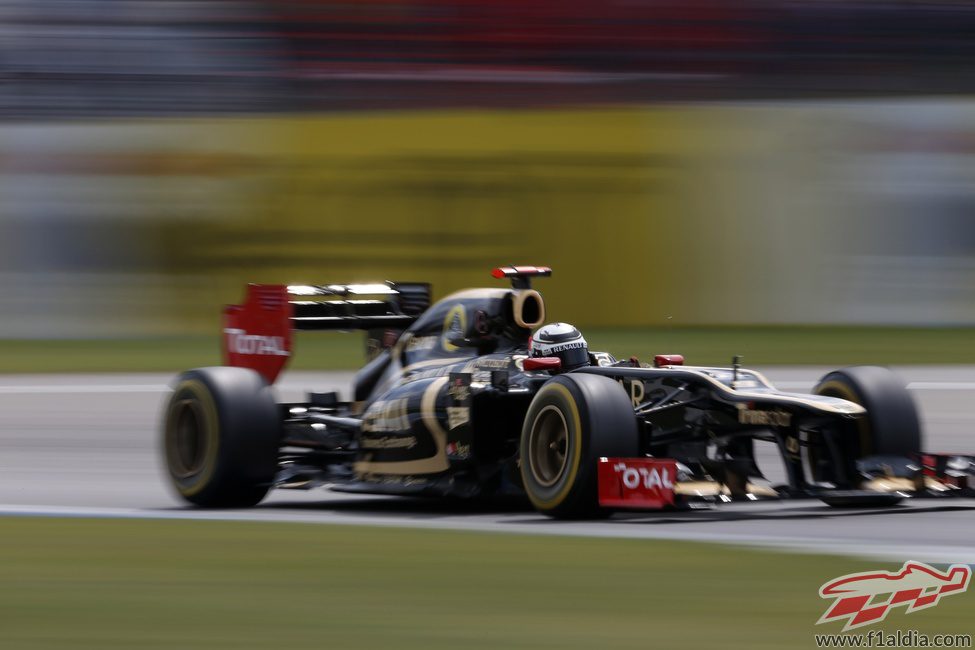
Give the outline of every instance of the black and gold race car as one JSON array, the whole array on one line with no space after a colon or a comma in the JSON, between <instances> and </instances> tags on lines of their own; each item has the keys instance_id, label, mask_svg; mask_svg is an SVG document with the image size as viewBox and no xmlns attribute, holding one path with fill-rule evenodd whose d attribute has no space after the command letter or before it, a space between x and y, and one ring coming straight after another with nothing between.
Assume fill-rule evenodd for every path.
<instances>
[{"instance_id":1,"label":"black and gold race car","mask_svg":"<svg viewBox=\"0 0 975 650\"><path fill-rule=\"evenodd\" d=\"M249 285L246 303L224 311L224 366L191 370L179 376L164 415L162 434L166 462L174 488L187 502L206 507L254 506L273 488L315 488L374 493L484 498L499 495L525 495L541 513L557 517L594 517L618 509L670 508L738 499L815 496L833 505L890 505L907 496L971 493L966 484L971 457L922 454L921 428L914 403L903 383L883 367L852 367L826 374L811 394L782 393L758 372L741 368L687 367L679 355L657 355L651 364L590 352L590 365L565 371L557 357L530 357L529 337L545 320L545 304L530 280L552 274L546 267L517 266L494 269L493 276L512 286L461 290L431 305L429 284L389 282L369 285ZM310 393L301 403L277 403L272 385L291 355L292 330L366 330L372 358L356 375L348 402L334 393ZM763 481L753 450L755 440L775 443L784 462L786 484L773 486Z\"/></svg>"}]
</instances>

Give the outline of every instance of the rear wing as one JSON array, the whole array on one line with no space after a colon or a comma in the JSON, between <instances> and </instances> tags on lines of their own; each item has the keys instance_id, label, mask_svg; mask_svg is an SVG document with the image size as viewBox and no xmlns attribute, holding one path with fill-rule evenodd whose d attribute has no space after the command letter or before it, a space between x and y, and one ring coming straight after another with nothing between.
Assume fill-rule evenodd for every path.
<instances>
[{"instance_id":1,"label":"rear wing","mask_svg":"<svg viewBox=\"0 0 975 650\"><path fill-rule=\"evenodd\" d=\"M225 365L250 368L260 373L269 383L273 383L285 366L292 351L292 331L297 330L383 330L395 334L412 324L430 305L431 292L429 284L386 282L373 284L325 285L279 285L249 284L243 305L227 305L223 312L223 356Z\"/></svg>"},{"instance_id":2,"label":"rear wing","mask_svg":"<svg viewBox=\"0 0 975 650\"><path fill-rule=\"evenodd\" d=\"M290 318L294 330L365 330L390 327L395 328L405 328L430 306L430 285L425 283L401 283L388 282L380 284L323 285L287 285L287 295L314 299L288 301L293 311ZM382 296L382 298L361 299L357 296Z\"/></svg>"}]
</instances>

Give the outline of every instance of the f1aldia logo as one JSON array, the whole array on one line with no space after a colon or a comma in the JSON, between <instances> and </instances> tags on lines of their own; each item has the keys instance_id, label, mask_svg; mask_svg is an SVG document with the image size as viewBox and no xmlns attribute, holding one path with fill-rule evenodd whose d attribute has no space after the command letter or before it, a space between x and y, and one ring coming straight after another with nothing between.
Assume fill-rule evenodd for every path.
<instances>
[{"instance_id":1,"label":"f1aldia logo","mask_svg":"<svg viewBox=\"0 0 975 650\"><path fill-rule=\"evenodd\" d=\"M835 621L846 620L842 631L882 622L893 607L905 606L908 614L938 605L943 596L959 594L966 591L971 578L971 567L963 565L952 565L946 573L919 562L908 560L898 572L873 571L844 575L822 585L819 592L821 599L836 599L818 621L816 625Z\"/></svg>"}]
</instances>

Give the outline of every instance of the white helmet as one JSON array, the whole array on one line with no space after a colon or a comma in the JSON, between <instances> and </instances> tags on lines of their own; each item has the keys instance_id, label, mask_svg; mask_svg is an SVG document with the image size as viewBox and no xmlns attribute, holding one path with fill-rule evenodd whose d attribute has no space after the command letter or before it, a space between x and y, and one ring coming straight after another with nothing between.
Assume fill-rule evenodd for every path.
<instances>
[{"instance_id":1,"label":"white helmet","mask_svg":"<svg viewBox=\"0 0 975 650\"><path fill-rule=\"evenodd\" d=\"M587 342L575 327L566 323L552 323L543 326L534 333L529 340L529 353L531 357L557 357L562 361L562 370L570 370L590 364Z\"/></svg>"}]
</instances>

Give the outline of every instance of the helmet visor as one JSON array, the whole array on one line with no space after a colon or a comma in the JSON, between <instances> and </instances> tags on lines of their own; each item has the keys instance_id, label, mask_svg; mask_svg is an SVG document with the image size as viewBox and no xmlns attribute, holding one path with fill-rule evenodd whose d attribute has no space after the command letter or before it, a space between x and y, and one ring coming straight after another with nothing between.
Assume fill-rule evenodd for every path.
<instances>
[{"instance_id":1,"label":"helmet visor","mask_svg":"<svg viewBox=\"0 0 975 650\"><path fill-rule=\"evenodd\" d=\"M589 365L589 358L588 349L584 346L558 352L557 355L561 360L563 370L569 370L584 366Z\"/></svg>"}]
</instances>

